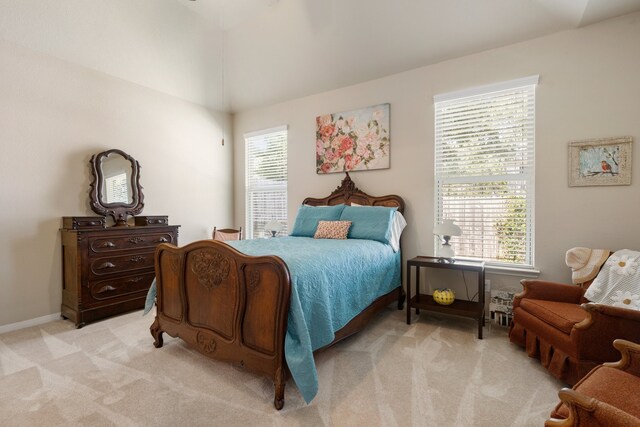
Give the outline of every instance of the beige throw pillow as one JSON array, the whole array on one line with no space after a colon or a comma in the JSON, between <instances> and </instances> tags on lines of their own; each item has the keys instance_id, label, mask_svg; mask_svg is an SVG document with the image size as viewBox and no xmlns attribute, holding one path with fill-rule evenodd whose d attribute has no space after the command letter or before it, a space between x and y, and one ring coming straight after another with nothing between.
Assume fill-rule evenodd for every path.
<instances>
[{"instance_id":1,"label":"beige throw pillow","mask_svg":"<svg viewBox=\"0 0 640 427\"><path fill-rule=\"evenodd\" d=\"M314 237L316 239L347 239L348 232L352 222L350 221L330 221L320 220L317 227Z\"/></svg>"}]
</instances>

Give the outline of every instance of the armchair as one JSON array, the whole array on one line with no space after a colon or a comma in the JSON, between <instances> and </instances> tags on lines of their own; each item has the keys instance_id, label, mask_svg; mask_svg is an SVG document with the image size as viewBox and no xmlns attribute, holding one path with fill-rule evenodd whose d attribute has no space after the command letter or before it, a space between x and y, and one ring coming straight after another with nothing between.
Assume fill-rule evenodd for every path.
<instances>
[{"instance_id":1,"label":"armchair","mask_svg":"<svg viewBox=\"0 0 640 427\"><path fill-rule=\"evenodd\" d=\"M545 427L598 426L640 426L640 400L636 398L640 393L640 345L623 340L615 340L613 345L619 350L622 355L621 361L614 363L607 363L598 366L591 371L571 389L565 388L559 392L560 402L551 414L551 418L545 422Z\"/></svg>"},{"instance_id":2,"label":"armchair","mask_svg":"<svg viewBox=\"0 0 640 427\"><path fill-rule=\"evenodd\" d=\"M524 291L516 296L513 303L513 317L509 332L509 337L511 341L525 348L529 356L539 358L543 366L555 377L571 385L577 382L596 366L602 363L616 361L618 354L611 345L615 339L623 339L640 343L640 311L586 302L584 295L585 289L577 286L538 280L521 280Z\"/></svg>"}]
</instances>

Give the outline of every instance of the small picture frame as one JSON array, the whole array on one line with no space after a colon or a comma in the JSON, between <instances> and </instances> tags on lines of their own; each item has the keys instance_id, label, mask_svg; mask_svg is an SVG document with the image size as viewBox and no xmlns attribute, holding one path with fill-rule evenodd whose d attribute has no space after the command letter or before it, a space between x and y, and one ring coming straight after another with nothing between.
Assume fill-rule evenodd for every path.
<instances>
[{"instance_id":1,"label":"small picture frame","mask_svg":"<svg viewBox=\"0 0 640 427\"><path fill-rule=\"evenodd\" d=\"M633 138L630 136L618 137L593 139L569 142L568 150L569 186L596 186L631 185L632 153Z\"/></svg>"}]
</instances>

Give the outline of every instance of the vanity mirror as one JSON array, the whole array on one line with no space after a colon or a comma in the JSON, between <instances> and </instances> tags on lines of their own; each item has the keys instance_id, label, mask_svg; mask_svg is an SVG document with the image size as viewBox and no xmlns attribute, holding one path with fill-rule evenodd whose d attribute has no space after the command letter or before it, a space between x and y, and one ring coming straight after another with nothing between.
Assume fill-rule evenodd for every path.
<instances>
[{"instance_id":1,"label":"vanity mirror","mask_svg":"<svg viewBox=\"0 0 640 427\"><path fill-rule=\"evenodd\" d=\"M140 165L134 158L118 149L113 149L93 155L90 161L93 177L91 184L90 197L91 209L98 214L105 216L109 215L114 218L116 226L126 226L128 216L141 213L144 206L142 188L139 181Z\"/></svg>"}]
</instances>

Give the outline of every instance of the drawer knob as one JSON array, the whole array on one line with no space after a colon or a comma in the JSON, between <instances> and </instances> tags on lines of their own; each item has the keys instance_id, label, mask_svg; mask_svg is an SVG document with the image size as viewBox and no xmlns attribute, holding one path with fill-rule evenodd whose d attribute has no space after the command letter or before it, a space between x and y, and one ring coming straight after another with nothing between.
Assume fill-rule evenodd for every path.
<instances>
[{"instance_id":1,"label":"drawer knob","mask_svg":"<svg viewBox=\"0 0 640 427\"><path fill-rule=\"evenodd\" d=\"M131 263L132 262L134 262L136 263L145 261L146 258L142 256L134 256L130 258Z\"/></svg>"},{"instance_id":2,"label":"drawer knob","mask_svg":"<svg viewBox=\"0 0 640 427\"><path fill-rule=\"evenodd\" d=\"M168 242L168 239L164 238L166 237L161 237L159 240L159 242L163 243Z\"/></svg>"},{"instance_id":3,"label":"drawer knob","mask_svg":"<svg viewBox=\"0 0 640 427\"><path fill-rule=\"evenodd\" d=\"M117 266L116 265L110 262L105 262L96 268L100 270L101 269L113 268Z\"/></svg>"},{"instance_id":4,"label":"drawer knob","mask_svg":"<svg viewBox=\"0 0 640 427\"><path fill-rule=\"evenodd\" d=\"M116 246L113 242L109 241L108 241L101 244L100 247L107 248L112 248Z\"/></svg>"},{"instance_id":5,"label":"drawer knob","mask_svg":"<svg viewBox=\"0 0 640 427\"><path fill-rule=\"evenodd\" d=\"M116 288L110 285L105 285L96 292L97 294L111 291L116 290Z\"/></svg>"}]
</instances>

